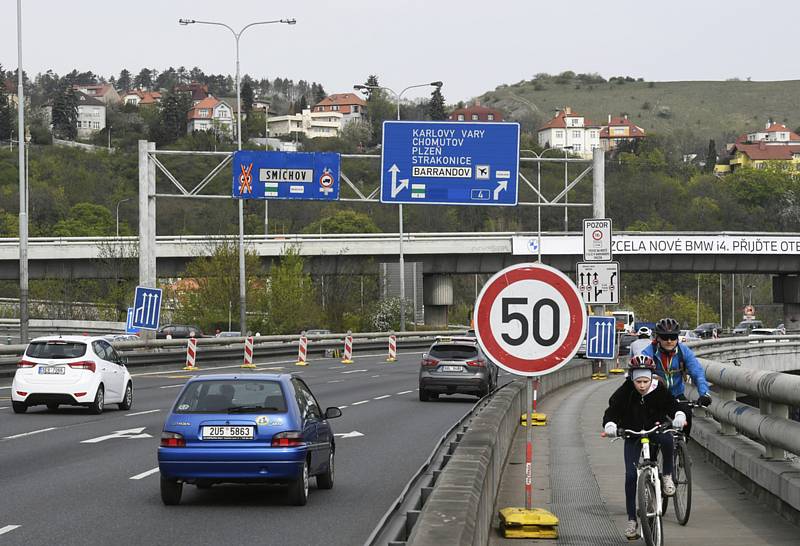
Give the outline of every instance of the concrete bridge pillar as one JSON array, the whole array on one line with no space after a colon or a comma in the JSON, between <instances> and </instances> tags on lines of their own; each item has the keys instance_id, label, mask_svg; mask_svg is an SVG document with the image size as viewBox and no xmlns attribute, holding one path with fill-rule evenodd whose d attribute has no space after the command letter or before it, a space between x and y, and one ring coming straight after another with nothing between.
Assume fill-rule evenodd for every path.
<instances>
[{"instance_id":1,"label":"concrete bridge pillar","mask_svg":"<svg viewBox=\"0 0 800 546\"><path fill-rule=\"evenodd\" d=\"M448 306L453 304L453 286L452 277L448 275L425 275L423 279L424 303L424 312L425 324L429 326L446 326L448 322Z\"/></svg>"},{"instance_id":2,"label":"concrete bridge pillar","mask_svg":"<svg viewBox=\"0 0 800 546\"><path fill-rule=\"evenodd\" d=\"M783 304L783 323L785 326L787 334L800 334L800 278L796 275L777 275L772 278L773 284L773 302Z\"/></svg>"}]
</instances>

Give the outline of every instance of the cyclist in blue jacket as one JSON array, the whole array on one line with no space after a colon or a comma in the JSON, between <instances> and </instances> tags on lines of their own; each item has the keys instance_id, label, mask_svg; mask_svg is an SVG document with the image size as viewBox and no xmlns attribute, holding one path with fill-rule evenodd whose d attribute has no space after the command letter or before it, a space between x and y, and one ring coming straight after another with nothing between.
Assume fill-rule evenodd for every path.
<instances>
[{"instance_id":1,"label":"cyclist in blue jacket","mask_svg":"<svg viewBox=\"0 0 800 546\"><path fill-rule=\"evenodd\" d=\"M682 410L687 415L686 435L688 436L691 430L692 414L685 395L684 375L689 374L699 394L698 403L704 406L710 405L711 401L708 383L703 369L691 349L678 341L680 330L680 325L675 319L667 317L658 321L654 330L656 337L655 341L643 350L641 354L651 357L655 362L655 372L664 383L673 396L678 399Z\"/></svg>"}]
</instances>

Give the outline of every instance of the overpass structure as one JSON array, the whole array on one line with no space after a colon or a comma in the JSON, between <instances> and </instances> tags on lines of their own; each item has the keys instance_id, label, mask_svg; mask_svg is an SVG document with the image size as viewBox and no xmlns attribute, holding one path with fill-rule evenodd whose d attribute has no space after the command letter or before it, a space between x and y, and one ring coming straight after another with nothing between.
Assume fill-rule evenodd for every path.
<instances>
[{"instance_id":1,"label":"overpass structure","mask_svg":"<svg viewBox=\"0 0 800 546\"><path fill-rule=\"evenodd\" d=\"M773 293L775 303L783 303L786 328L800 331L800 283L796 274L800 269L800 233L706 232L617 232L613 234L612 250L622 272L757 273L775 275ZM536 260L540 246L543 262L567 272L574 272L577 262L582 260L582 234L570 233L412 233L404 235L405 261L421 263L426 309L426 322L439 323L446 306L452 304L452 274L492 274L509 265ZM378 262L397 262L398 234L356 234L296 235L248 236L245 243L248 249L261 257L267 267L290 248L296 248L307 260L309 272L318 275L376 274ZM139 237L108 237L104 238L33 238L28 241L29 278L137 278L139 274ZM156 240L153 268L159 277L180 277L191 259L211 254L216 245L235 243L235 238L223 236L158 236ZM18 279L19 244L17 239L0 239L0 279Z\"/></svg>"}]
</instances>

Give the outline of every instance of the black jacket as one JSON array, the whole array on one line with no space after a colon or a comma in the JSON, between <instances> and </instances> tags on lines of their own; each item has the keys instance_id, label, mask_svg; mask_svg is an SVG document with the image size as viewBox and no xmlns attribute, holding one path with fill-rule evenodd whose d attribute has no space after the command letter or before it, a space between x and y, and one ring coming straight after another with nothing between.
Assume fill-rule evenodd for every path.
<instances>
[{"instance_id":1,"label":"black jacket","mask_svg":"<svg viewBox=\"0 0 800 546\"><path fill-rule=\"evenodd\" d=\"M603 426L612 420L621 429L640 430L653 428L658 423L664 423L673 418L676 412L680 410L677 401L660 381L656 381L657 387L643 396L639 394L631 380L627 378L624 383L613 393L609 400L609 406L606 410L603 417Z\"/></svg>"}]
</instances>

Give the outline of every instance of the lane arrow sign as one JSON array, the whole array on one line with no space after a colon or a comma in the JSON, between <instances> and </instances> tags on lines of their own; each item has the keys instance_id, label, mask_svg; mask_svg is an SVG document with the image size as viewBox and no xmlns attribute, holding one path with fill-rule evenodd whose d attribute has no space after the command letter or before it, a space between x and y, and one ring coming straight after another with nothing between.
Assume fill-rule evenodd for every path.
<instances>
[{"instance_id":1,"label":"lane arrow sign","mask_svg":"<svg viewBox=\"0 0 800 546\"><path fill-rule=\"evenodd\" d=\"M334 434L335 437L344 438L352 438L361 437L365 435L357 431L351 431L353 432L345 433L340 433Z\"/></svg>"},{"instance_id":2,"label":"lane arrow sign","mask_svg":"<svg viewBox=\"0 0 800 546\"><path fill-rule=\"evenodd\" d=\"M494 189L494 199L495 201L499 199L499 195L501 191L506 190L507 190L508 186L508 180L502 180L504 181L499 181L497 188Z\"/></svg>"},{"instance_id":3,"label":"lane arrow sign","mask_svg":"<svg viewBox=\"0 0 800 546\"><path fill-rule=\"evenodd\" d=\"M403 189L407 189L409 185L409 179L402 179L398 185L397 180L397 174L400 170L395 163L390 167L389 171L392 176L391 198L395 198Z\"/></svg>"},{"instance_id":4,"label":"lane arrow sign","mask_svg":"<svg viewBox=\"0 0 800 546\"><path fill-rule=\"evenodd\" d=\"M117 438L126 438L130 439L143 438L151 438L152 436L146 433L143 433L146 427L136 428L116 431L111 434L86 440L79 442L82 443L98 443L107 440Z\"/></svg>"}]
</instances>

